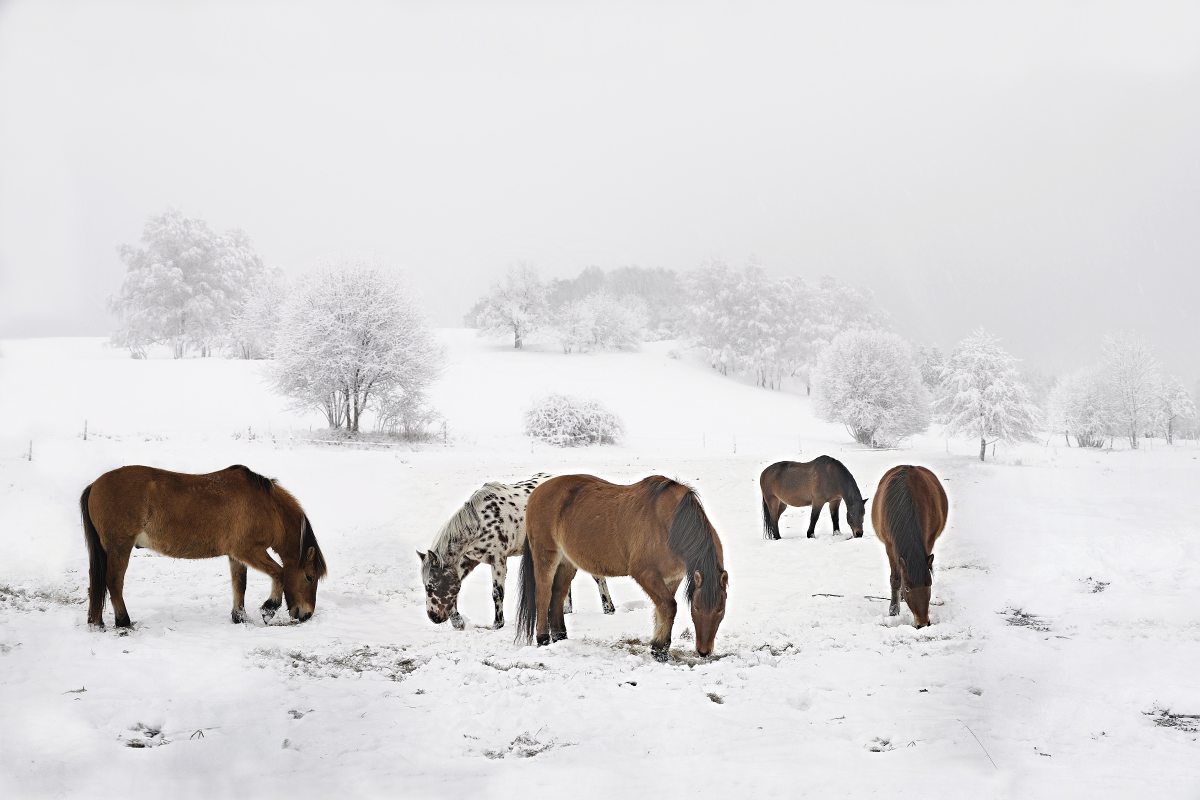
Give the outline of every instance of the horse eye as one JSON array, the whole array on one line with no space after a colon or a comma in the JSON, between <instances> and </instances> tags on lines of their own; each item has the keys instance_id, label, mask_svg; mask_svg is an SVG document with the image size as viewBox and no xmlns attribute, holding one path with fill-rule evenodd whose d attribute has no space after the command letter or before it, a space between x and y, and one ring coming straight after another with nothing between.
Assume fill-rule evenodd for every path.
<instances>
[{"instance_id":1,"label":"horse eye","mask_svg":"<svg viewBox=\"0 0 1200 800\"><path fill-rule=\"evenodd\" d=\"M313 578L310 576L306 575L306 580L308 583L312 583L313 582Z\"/></svg>"}]
</instances>

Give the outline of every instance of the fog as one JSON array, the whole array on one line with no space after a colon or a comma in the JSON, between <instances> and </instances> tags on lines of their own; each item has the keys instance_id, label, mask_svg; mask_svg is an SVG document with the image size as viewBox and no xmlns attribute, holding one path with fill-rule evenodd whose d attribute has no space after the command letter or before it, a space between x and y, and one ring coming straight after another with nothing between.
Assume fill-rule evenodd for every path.
<instances>
[{"instance_id":1,"label":"fog","mask_svg":"<svg viewBox=\"0 0 1200 800\"><path fill-rule=\"evenodd\" d=\"M457 325L469 304L513 260L532 261L547 277L632 264L688 269L715 258L738 266L752 260L779 274L832 275L872 289L900 332L916 342L949 347L977 325L987 326L1029 364L1053 373L1092 360L1104 332L1138 328L1189 383L1199 376L1196 311L1200 280L1200 7L1195 4L1002 3L642 4L632 3L381 4L8 2L0 6L0 336L103 335L113 327L104 303L123 279L116 246L136 241L146 216L170 206L249 233L267 263L298 275L340 255L369 255L408 274L434 324Z\"/></svg>"}]
</instances>

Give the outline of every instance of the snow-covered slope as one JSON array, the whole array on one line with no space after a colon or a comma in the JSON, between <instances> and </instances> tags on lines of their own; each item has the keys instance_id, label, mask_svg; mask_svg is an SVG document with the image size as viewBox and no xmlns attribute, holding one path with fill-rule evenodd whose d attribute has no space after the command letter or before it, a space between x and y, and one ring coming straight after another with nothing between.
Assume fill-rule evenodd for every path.
<instances>
[{"instance_id":1,"label":"snow-covered slope","mask_svg":"<svg viewBox=\"0 0 1200 800\"><path fill-rule=\"evenodd\" d=\"M920 437L907 451L867 452L851 444L841 428L814 420L804 397L755 389L672 356L669 344L632 354L578 355L506 351L459 331L446 331L448 366L432 395L449 422L450 446L357 450L308 441L320 417L291 412L264 382L264 365L220 360L129 361L91 341L4 342L0 376L0 796L328 796L612 796L619 793L866 797L894 794L936 797L1194 797L1200 789L1200 734L1156 724L1161 710L1200 715L1198 591L1200 451L1186 445L1109 453L1041 446L1001 449L998 463L975 462L971 445ZM577 582L570 640L542 650L513 645L511 631L434 627L425 617L415 549L427 547L438 526L480 482L538 472L585 471L624 481L658 471L695 484L722 538L731 575L730 606L711 661L695 660L676 620L677 663L660 666L646 653L653 611L628 578L611 581L619 613L604 617L590 581ZM224 561L183 562L136 551L125 586L135 631L92 633L83 625L86 559L76 511L80 488L104 470L129 462L204 472L239 462L280 478L306 505L331 566L314 619L303 625L230 625L228 575ZM951 522L937 549L932 627L914 631L907 614L886 618L887 565L877 540L835 537L825 516L813 541L804 538L807 510L788 510L779 543L761 539L757 477L766 463L824 453L843 459L869 496L882 472L895 463L926 463L943 478L951 499ZM531 399L552 390L596 397L624 418L630 435L621 447L558 451L521 437L521 415ZM482 572L468 579L460 606L474 624L490 621L489 585ZM266 578L251 575L248 603L267 594ZM516 562L509 579L512 620Z\"/></svg>"}]
</instances>

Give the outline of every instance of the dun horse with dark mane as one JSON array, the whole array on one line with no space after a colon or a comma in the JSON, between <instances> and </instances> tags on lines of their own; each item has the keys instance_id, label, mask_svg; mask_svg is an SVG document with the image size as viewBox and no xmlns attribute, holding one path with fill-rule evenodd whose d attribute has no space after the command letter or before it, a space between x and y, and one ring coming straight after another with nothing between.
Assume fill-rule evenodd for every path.
<instances>
[{"instance_id":1,"label":"dun horse with dark mane","mask_svg":"<svg viewBox=\"0 0 1200 800\"><path fill-rule=\"evenodd\" d=\"M854 537L862 537L865 512L865 502L851 473L841 462L824 454L810 462L783 461L775 463L763 470L760 477L764 535L769 540L781 539L778 525L782 512L789 506L812 506L807 536L814 539L814 532L822 507L828 502L835 532L839 534L839 512L842 501L846 501L846 516Z\"/></svg>"},{"instance_id":2,"label":"dun horse with dark mane","mask_svg":"<svg viewBox=\"0 0 1200 800\"><path fill-rule=\"evenodd\" d=\"M872 509L872 523L878 537L885 544L890 566L890 584L891 592L889 613L892 617L899 613L899 597L903 596L913 615L915 628L928 626L932 582L933 546L945 527L948 513L948 500L943 487L932 471L920 466L902 465L890 469L880 480Z\"/></svg>"},{"instance_id":3,"label":"dun horse with dark mane","mask_svg":"<svg viewBox=\"0 0 1200 800\"><path fill-rule=\"evenodd\" d=\"M195 475L141 466L127 466L105 473L84 489L79 502L90 563L88 623L102 628L106 592L111 595L117 627L132 627L123 596L123 581L133 547L146 547L167 556L192 559L228 556L233 590L232 622L245 622L244 599L248 565L272 577L272 593L260 608L265 622L270 620L285 598L290 616L303 623L315 610L318 580L326 574L326 564L308 519L297 500L275 482L238 464L213 473ZM269 549L278 554L282 565L270 556Z\"/></svg>"},{"instance_id":4,"label":"dun horse with dark mane","mask_svg":"<svg viewBox=\"0 0 1200 800\"><path fill-rule=\"evenodd\" d=\"M705 657L713 650L716 633L725 613L728 579L720 541L692 488L662 476L651 476L631 485L617 485L590 475L566 475L547 480L531 493L527 507L517 637L531 642L535 632L538 646L567 638L563 606L572 579L578 568L597 576L630 576L644 589L656 606L656 625L650 648L656 660L667 661L677 604L674 595L683 579L694 625L696 652Z\"/></svg>"}]
</instances>

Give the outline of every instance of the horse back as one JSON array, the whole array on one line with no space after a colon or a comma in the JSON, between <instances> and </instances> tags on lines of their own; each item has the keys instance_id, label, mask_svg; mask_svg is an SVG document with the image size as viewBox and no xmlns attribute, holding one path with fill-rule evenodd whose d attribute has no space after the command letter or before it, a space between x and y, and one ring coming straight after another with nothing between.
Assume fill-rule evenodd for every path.
<instances>
[{"instance_id":1,"label":"horse back","mask_svg":"<svg viewBox=\"0 0 1200 800\"><path fill-rule=\"evenodd\" d=\"M888 470L881 479L872 503L871 513L873 526L879 538L889 545L894 541L886 513L888 496L891 492L901 490L898 481L905 481L905 487L911 496L916 510L927 553L932 552L934 543L944 529L948 516L948 498L940 481L932 471L925 467L914 465L898 465Z\"/></svg>"},{"instance_id":2,"label":"horse back","mask_svg":"<svg viewBox=\"0 0 1200 800\"><path fill-rule=\"evenodd\" d=\"M241 466L205 474L182 473L136 465L118 468L100 476L91 486L89 509L104 547L126 549L136 543L172 557L201 558L220 556L247 544L275 547L284 524L299 525L298 506L292 496L259 475Z\"/></svg>"},{"instance_id":3,"label":"horse back","mask_svg":"<svg viewBox=\"0 0 1200 800\"><path fill-rule=\"evenodd\" d=\"M823 455L809 462L780 461L767 467L760 476L760 485L764 498L777 497L789 506L800 506L823 504L834 497L843 497L847 492L846 482L849 472L841 462L829 456Z\"/></svg>"},{"instance_id":4,"label":"horse back","mask_svg":"<svg viewBox=\"0 0 1200 800\"><path fill-rule=\"evenodd\" d=\"M632 564L645 559L675 560L669 549L669 530L674 511L689 488L663 476L652 476L633 484L615 484L592 475L567 475L549 479L537 487L530 496L526 513L526 534L530 548L538 553L557 549L579 568L596 575L614 576L628 575Z\"/></svg>"}]
</instances>

